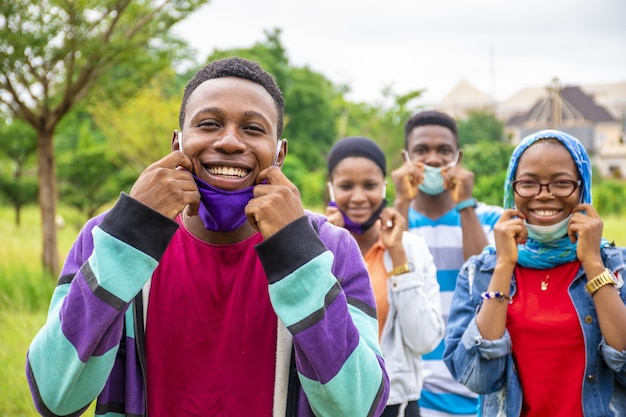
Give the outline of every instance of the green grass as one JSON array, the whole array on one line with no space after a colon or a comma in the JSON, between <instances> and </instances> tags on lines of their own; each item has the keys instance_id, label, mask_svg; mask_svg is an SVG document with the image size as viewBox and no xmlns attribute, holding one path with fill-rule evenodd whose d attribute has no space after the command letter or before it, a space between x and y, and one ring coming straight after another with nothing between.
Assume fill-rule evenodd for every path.
<instances>
[{"instance_id":1,"label":"green grass","mask_svg":"<svg viewBox=\"0 0 626 417\"><path fill-rule=\"evenodd\" d=\"M25 377L24 369L26 352L31 340L45 321L49 301L57 278L45 277L40 264L41 252L41 235L39 223L39 213L36 207L28 207L23 210L22 223L20 227L15 227L13 213L9 208L0 206L0 406L0 417L8 417L37 416L32 401ZM58 210L66 220L66 226L59 230L58 240L61 258L65 257L83 222L78 213L62 207ZM626 222L624 218L613 216L604 218L604 236L619 246L626 246ZM91 410L87 415L94 415Z\"/></svg>"},{"instance_id":2,"label":"green grass","mask_svg":"<svg viewBox=\"0 0 626 417\"><path fill-rule=\"evenodd\" d=\"M0 314L0 336L2 349L0 349L0 361L3 365L0 370L0 416L38 416L34 408L25 375L25 358L28 345L38 330L45 321L46 314L45 310L35 312L16 309L1 309Z\"/></svg>"},{"instance_id":3,"label":"green grass","mask_svg":"<svg viewBox=\"0 0 626 417\"><path fill-rule=\"evenodd\" d=\"M15 226L14 214L10 208L0 206L0 368L0 417L39 416L35 410L25 377L25 359L28 346L38 330L45 322L48 305L56 283L56 277L45 276L41 263L41 234L38 208L28 207L22 211L21 227ZM61 258L64 258L79 230L72 224L78 222L78 216L71 211L63 209L59 211L74 223L66 222L66 226L59 230L58 238Z\"/></svg>"}]
</instances>

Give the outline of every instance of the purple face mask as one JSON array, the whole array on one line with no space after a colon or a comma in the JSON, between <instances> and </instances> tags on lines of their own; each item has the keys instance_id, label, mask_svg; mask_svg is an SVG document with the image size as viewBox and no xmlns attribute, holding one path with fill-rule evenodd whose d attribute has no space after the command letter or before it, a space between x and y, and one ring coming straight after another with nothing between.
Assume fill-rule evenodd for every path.
<instances>
[{"instance_id":1,"label":"purple face mask","mask_svg":"<svg viewBox=\"0 0 626 417\"><path fill-rule=\"evenodd\" d=\"M387 201L384 199L379 207L367 221L363 223L357 223L351 220L344 212L340 210L344 221L344 228L353 233L357 234L361 234L371 228L375 222L379 219L381 214L383 210L387 205ZM337 205L333 200L327 204L332 207L337 207Z\"/></svg>"},{"instance_id":2,"label":"purple face mask","mask_svg":"<svg viewBox=\"0 0 626 417\"><path fill-rule=\"evenodd\" d=\"M196 183L201 196L198 214L202 220L207 230L219 232L229 232L234 230L241 226L247 219L245 212L245 208L248 203L253 197L253 186L243 189L235 191L228 191L216 188L203 181L194 175L194 179Z\"/></svg>"}]
</instances>

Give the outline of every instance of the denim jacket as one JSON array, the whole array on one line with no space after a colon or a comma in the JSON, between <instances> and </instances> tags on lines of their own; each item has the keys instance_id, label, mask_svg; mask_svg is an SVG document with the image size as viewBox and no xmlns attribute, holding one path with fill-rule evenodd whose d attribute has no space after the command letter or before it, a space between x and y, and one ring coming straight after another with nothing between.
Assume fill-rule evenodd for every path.
<instances>
[{"instance_id":1,"label":"denim jacket","mask_svg":"<svg viewBox=\"0 0 626 417\"><path fill-rule=\"evenodd\" d=\"M486 291L495 267L496 257L495 253L483 253L467 260L459 273L446 333L445 342L444 361L455 379L481 395L480 408L481 416L501 416L516 417L520 415L522 404L521 385L512 355L512 342L507 329L500 340L483 340L476 324L476 315L482 304L481 293ZM578 316L585 340L586 364L582 392L584 417L607 416L626 416L626 351L617 351L605 343L599 328L597 313L593 301L584 288L587 281L584 270L581 266L568 290ZM626 248L607 247L601 250L603 261L606 267L613 271L620 271L620 276L624 276L626 265ZM510 293L514 301L516 289L515 276L511 282ZM626 286L619 289L622 301L626 304Z\"/></svg>"}]
</instances>

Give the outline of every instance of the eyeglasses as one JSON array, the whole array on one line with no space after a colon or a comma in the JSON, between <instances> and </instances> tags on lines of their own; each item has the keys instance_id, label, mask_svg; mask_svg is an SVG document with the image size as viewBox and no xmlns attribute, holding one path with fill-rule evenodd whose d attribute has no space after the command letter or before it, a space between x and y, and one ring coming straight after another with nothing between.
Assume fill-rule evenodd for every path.
<instances>
[{"instance_id":1,"label":"eyeglasses","mask_svg":"<svg viewBox=\"0 0 626 417\"><path fill-rule=\"evenodd\" d=\"M577 188L581 185L581 181L569 180L564 179L547 182L549 183L541 183L529 180L521 180L513 181L512 184L513 190L521 197L525 198L534 197L540 194L543 187L545 187L550 195L563 198L568 197L574 193Z\"/></svg>"}]
</instances>

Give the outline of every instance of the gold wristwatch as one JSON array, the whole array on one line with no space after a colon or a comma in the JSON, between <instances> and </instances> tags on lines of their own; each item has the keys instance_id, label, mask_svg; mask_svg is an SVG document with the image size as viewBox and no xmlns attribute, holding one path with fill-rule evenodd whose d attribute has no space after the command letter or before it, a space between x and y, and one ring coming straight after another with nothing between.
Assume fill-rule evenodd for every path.
<instances>
[{"instance_id":1,"label":"gold wristwatch","mask_svg":"<svg viewBox=\"0 0 626 417\"><path fill-rule=\"evenodd\" d=\"M588 282L585 287L588 293L592 296L597 290L606 285L612 285L616 287L619 287L619 282L613 273L609 269L605 269L605 271Z\"/></svg>"},{"instance_id":2,"label":"gold wristwatch","mask_svg":"<svg viewBox=\"0 0 626 417\"><path fill-rule=\"evenodd\" d=\"M412 264L410 263L406 263L404 264L399 266L390 271L388 271L389 276L394 276L402 274L409 272L412 272L414 269Z\"/></svg>"}]
</instances>

